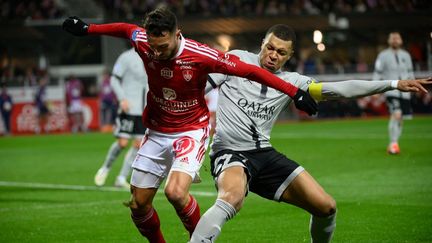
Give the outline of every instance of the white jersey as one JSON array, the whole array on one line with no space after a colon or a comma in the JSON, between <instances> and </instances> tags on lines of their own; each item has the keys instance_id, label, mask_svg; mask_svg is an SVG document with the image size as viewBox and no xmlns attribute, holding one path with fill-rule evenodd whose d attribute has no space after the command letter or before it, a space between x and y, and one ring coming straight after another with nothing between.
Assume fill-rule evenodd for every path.
<instances>
[{"instance_id":1,"label":"white jersey","mask_svg":"<svg viewBox=\"0 0 432 243\"><path fill-rule=\"evenodd\" d=\"M273 126L276 121L279 114L293 100L287 95L274 89L253 81L240 77L221 74L210 74L209 82L214 86L219 86L219 94L218 107L216 115L217 123L216 130L211 147L211 153L215 153L221 150L228 149L242 151L270 147L270 134ZM306 91L313 79L294 72L285 72L279 71L274 74L280 78ZM258 66L260 66L258 55L246 51L234 50L229 53L237 56L244 62Z\"/></svg>"},{"instance_id":2,"label":"white jersey","mask_svg":"<svg viewBox=\"0 0 432 243\"><path fill-rule=\"evenodd\" d=\"M396 51L390 48L388 48L379 53L375 63L374 80L382 80L384 79L391 80L414 79L413 66L411 58L408 52L404 50L400 49ZM385 93L387 97L388 96L401 98L408 99L410 98L410 92L402 92L398 90L392 90Z\"/></svg>"},{"instance_id":3,"label":"white jersey","mask_svg":"<svg viewBox=\"0 0 432 243\"><path fill-rule=\"evenodd\" d=\"M135 52L134 48L124 52L118 57L114 66L110 83L119 101L125 99L129 102L129 110L126 114L138 116L142 115L143 110L146 104L146 94L148 90L148 78L144 68L143 62L139 55Z\"/></svg>"}]
</instances>

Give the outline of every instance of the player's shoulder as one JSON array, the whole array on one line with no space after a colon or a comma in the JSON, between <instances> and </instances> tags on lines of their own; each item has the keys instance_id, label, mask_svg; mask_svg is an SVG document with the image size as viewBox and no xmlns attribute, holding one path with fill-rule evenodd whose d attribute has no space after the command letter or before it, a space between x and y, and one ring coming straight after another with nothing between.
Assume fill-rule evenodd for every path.
<instances>
[{"instance_id":1,"label":"player's shoulder","mask_svg":"<svg viewBox=\"0 0 432 243\"><path fill-rule=\"evenodd\" d=\"M130 37L132 41L142 41L147 42L147 35L145 29L137 25L133 26L132 24L131 33L130 31L131 36Z\"/></svg>"},{"instance_id":2,"label":"player's shoulder","mask_svg":"<svg viewBox=\"0 0 432 243\"><path fill-rule=\"evenodd\" d=\"M403 49L400 49L400 51L403 55L410 56L410 54L407 50Z\"/></svg>"},{"instance_id":3,"label":"player's shoulder","mask_svg":"<svg viewBox=\"0 0 432 243\"><path fill-rule=\"evenodd\" d=\"M218 56L220 52L216 49L212 48L207 45L191 39L185 38L184 43L184 48L188 53L188 55L195 55L202 58L203 57L209 57L209 58L217 60Z\"/></svg>"},{"instance_id":4,"label":"player's shoulder","mask_svg":"<svg viewBox=\"0 0 432 243\"><path fill-rule=\"evenodd\" d=\"M282 71L279 76L284 80L290 82L294 84L301 84L299 83L309 84L313 82L317 82L314 78L304 75L301 74L297 72Z\"/></svg>"},{"instance_id":5,"label":"player's shoulder","mask_svg":"<svg viewBox=\"0 0 432 243\"><path fill-rule=\"evenodd\" d=\"M237 56L240 60L247 63L252 64L258 65L258 59L259 59L257 54L249 52L244 50L235 49L228 52L227 52L228 54Z\"/></svg>"},{"instance_id":6,"label":"player's shoulder","mask_svg":"<svg viewBox=\"0 0 432 243\"><path fill-rule=\"evenodd\" d=\"M235 55L241 58L249 57L253 57L257 56L257 54L249 52L245 50L233 49L235 50L232 50L226 53L230 54Z\"/></svg>"}]
</instances>

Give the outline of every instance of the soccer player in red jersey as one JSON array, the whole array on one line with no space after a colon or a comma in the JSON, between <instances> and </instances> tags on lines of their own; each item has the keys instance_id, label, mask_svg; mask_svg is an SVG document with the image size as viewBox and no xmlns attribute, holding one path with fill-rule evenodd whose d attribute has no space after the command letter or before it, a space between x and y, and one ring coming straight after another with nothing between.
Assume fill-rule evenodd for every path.
<instances>
[{"instance_id":1,"label":"soccer player in red jersey","mask_svg":"<svg viewBox=\"0 0 432 243\"><path fill-rule=\"evenodd\" d=\"M222 73L246 78L276 89L290 96L294 101L297 107L311 115L317 113L317 104L309 94L263 69L240 61L237 56L225 54L193 40L184 38L178 28L176 16L166 8L158 8L147 15L144 22L144 28L136 25L124 23L98 24L88 24L76 17L70 17L63 22L63 29L76 36L95 35L107 35L129 39L135 49L142 59L148 76L149 91L147 97L147 105L143 112L143 122L148 129L133 165L131 184L132 199L130 205L132 219L141 234L151 242L165 242L161 232L159 218L152 204L153 199L163 180L167 179L164 192L191 236L200 217L199 207L194 197L189 194L190 183L199 181L199 171L208 144L209 122L209 113L204 96L208 73Z\"/></svg>"}]
</instances>

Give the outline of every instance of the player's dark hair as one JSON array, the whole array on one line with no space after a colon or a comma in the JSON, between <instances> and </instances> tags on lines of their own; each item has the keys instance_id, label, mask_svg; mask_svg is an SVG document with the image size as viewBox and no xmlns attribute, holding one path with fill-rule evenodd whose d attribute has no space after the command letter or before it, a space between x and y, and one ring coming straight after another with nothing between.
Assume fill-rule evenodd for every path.
<instances>
[{"instance_id":1,"label":"player's dark hair","mask_svg":"<svg viewBox=\"0 0 432 243\"><path fill-rule=\"evenodd\" d=\"M160 7L147 14L144 21L144 29L145 27L147 33L151 35L156 36L158 37L163 36L163 32L167 31L171 33L175 32L177 28L177 19L174 13L173 13L168 9L165 7Z\"/></svg>"},{"instance_id":2,"label":"player's dark hair","mask_svg":"<svg viewBox=\"0 0 432 243\"><path fill-rule=\"evenodd\" d=\"M278 38L287 41L292 41L292 46L294 47L296 43L296 35L293 29L290 27L286 25L282 24L276 24L278 25L273 25L273 26L269 28L265 36L267 37L267 36L272 33Z\"/></svg>"}]
</instances>

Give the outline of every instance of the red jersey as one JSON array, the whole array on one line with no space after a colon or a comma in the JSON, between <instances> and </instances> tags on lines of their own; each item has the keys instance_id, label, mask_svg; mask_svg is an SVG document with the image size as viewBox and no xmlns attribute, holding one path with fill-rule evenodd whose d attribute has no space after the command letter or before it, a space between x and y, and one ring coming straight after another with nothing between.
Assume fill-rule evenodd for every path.
<instances>
[{"instance_id":1,"label":"red jersey","mask_svg":"<svg viewBox=\"0 0 432 243\"><path fill-rule=\"evenodd\" d=\"M208 73L222 73L242 77L256 81L281 91L293 97L297 91L296 87L282 80L265 70L249 64L244 63L236 56L228 55L192 40L181 37L179 49L174 57L169 60L156 60L152 51L148 44L145 29L136 25L120 23L95 25L91 23L88 34L103 34L130 39L133 46L143 60L148 77L149 91L147 95L147 105L143 113L143 120L146 127L158 131L167 133L188 131L206 127L209 121L209 113L204 96L204 92Z\"/></svg>"}]
</instances>

